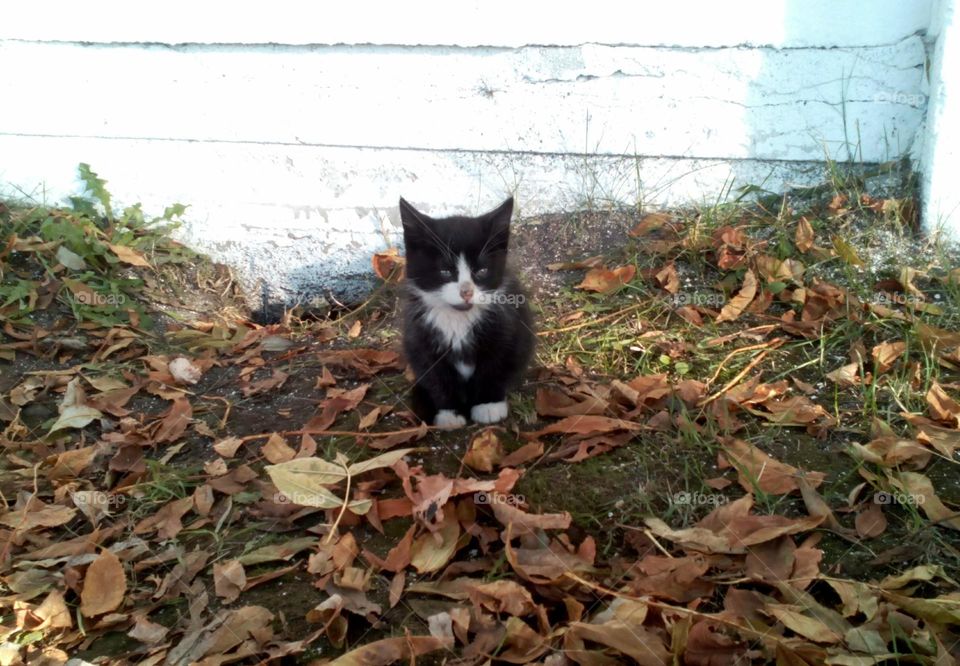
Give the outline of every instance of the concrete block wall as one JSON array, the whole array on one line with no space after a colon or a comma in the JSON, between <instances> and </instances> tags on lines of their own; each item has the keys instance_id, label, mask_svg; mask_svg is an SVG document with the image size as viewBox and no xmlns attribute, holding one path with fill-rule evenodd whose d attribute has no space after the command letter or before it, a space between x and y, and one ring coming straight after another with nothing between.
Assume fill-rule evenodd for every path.
<instances>
[{"instance_id":1,"label":"concrete block wall","mask_svg":"<svg viewBox=\"0 0 960 666\"><path fill-rule=\"evenodd\" d=\"M183 239L233 266L266 299L290 301L330 289L339 299L358 299L369 286L369 255L400 238L396 201L402 195L429 213L478 212L514 193L522 216L610 203L661 206L715 200L721 190L754 184L775 191L821 181L826 159L876 163L925 150L928 43L924 40L940 0L744 0L733 5L691 0L655 5L597 0L591 3L362 2L343 7L297 3L98 3L98 9L40 1L6 8L0 34L0 194L22 193L53 202L77 191L76 164L87 161L105 178L119 203L141 202L151 211L175 201L191 204Z\"/></svg>"}]
</instances>

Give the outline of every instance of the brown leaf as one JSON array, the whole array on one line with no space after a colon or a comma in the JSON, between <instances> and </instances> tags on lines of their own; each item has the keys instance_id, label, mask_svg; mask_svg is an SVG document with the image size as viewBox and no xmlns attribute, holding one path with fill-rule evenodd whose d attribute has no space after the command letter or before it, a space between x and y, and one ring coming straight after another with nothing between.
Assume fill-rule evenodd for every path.
<instances>
[{"instance_id":1,"label":"brown leaf","mask_svg":"<svg viewBox=\"0 0 960 666\"><path fill-rule=\"evenodd\" d=\"M536 394L535 407L539 415L544 416L564 417L591 414L603 414L608 408L607 402L594 395L579 395L575 398L569 396L565 393L556 389L548 387L539 387Z\"/></svg>"},{"instance_id":2,"label":"brown leaf","mask_svg":"<svg viewBox=\"0 0 960 666\"><path fill-rule=\"evenodd\" d=\"M330 662L330 666L386 666L401 661L408 661L417 656L443 649L451 649L452 645L449 639L430 636L413 636L409 636L382 639L355 649L341 656Z\"/></svg>"},{"instance_id":3,"label":"brown leaf","mask_svg":"<svg viewBox=\"0 0 960 666\"><path fill-rule=\"evenodd\" d=\"M108 243L108 246L121 262L134 266L151 268L151 265L141 253L133 248L128 246Z\"/></svg>"},{"instance_id":4,"label":"brown leaf","mask_svg":"<svg viewBox=\"0 0 960 666\"><path fill-rule=\"evenodd\" d=\"M357 427L358 430L366 430L375 425L380 417L383 408L378 405L361 417Z\"/></svg>"},{"instance_id":5,"label":"brown leaf","mask_svg":"<svg viewBox=\"0 0 960 666\"><path fill-rule=\"evenodd\" d=\"M905 494L902 500L919 506L929 519L956 530L960 530L960 518L955 511L951 510L944 505L937 495L930 479L922 474L914 472L900 472L897 478L892 478L891 482L898 486Z\"/></svg>"},{"instance_id":6,"label":"brown leaf","mask_svg":"<svg viewBox=\"0 0 960 666\"><path fill-rule=\"evenodd\" d=\"M793 570L795 562L795 554L797 549L793 539L788 536L781 537L750 547L745 558L745 571L746 575L757 580L775 582L789 579Z\"/></svg>"},{"instance_id":7,"label":"brown leaf","mask_svg":"<svg viewBox=\"0 0 960 666\"><path fill-rule=\"evenodd\" d=\"M269 377L262 380L251 382L242 387L242 392L245 397L250 397L262 393L275 390L279 388L284 384L288 377L287 373L277 369Z\"/></svg>"},{"instance_id":8,"label":"brown leaf","mask_svg":"<svg viewBox=\"0 0 960 666\"><path fill-rule=\"evenodd\" d=\"M403 370L404 366L396 352L366 348L329 350L316 353L316 360L320 363L354 370L361 377L370 377L385 370Z\"/></svg>"},{"instance_id":9,"label":"brown leaf","mask_svg":"<svg viewBox=\"0 0 960 666\"><path fill-rule=\"evenodd\" d=\"M771 604L767 606L767 611L788 628L795 633L817 643L833 644L841 642L842 637L832 630L825 624L819 620L805 615L789 606L777 604Z\"/></svg>"},{"instance_id":10,"label":"brown leaf","mask_svg":"<svg viewBox=\"0 0 960 666\"><path fill-rule=\"evenodd\" d=\"M935 420L943 422L953 427L957 427L960 422L960 404L951 398L937 382L933 382L926 395L926 399L929 409L930 416Z\"/></svg>"},{"instance_id":11,"label":"brown leaf","mask_svg":"<svg viewBox=\"0 0 960 666\"><path fill-rule=\"evenodd\" d=\"M231 458L235 456L236 452L243 444L243 440L237 437L231 436L214 443L213 447L214 451L224 458Z\"/></svg>"},{"instance_id":12,"label":"brown leaf","mask_svg":"<svg viewBox=\"0 0 960 666\"><path fill-rule=\"evenodd\" d=\"M600 624L591 624L580 622L570 622L565 639L565 649L569 650L572 645L568 642L587 641L594 642L612 649L627 657L640 666L661 666L672 663L671 657L663 640L654 630L617 620ZM582 663L599 664L623 662L591 661Z\"/></svg>"},{"instance_id":13,"label":"brown leaf","mask_svg":"<svg viewBox=\"0 0 960 666\"><path fill-rule=\"evenodd\" d=\"M703 319L699 312L695 308L685 305L677 308L675 311L676 314L688 322L699 327L703 324Z\"/></svg>"},{"instance_id":14,"label":"brown leaf","mask_svg":"<svg viewBox=\"0 0 960 666\"><path fill-rule=\"evenodd\" d=\"M463 459L464 464L478 471L490 473L504 456L503 445L498 436L496 428L486 428L473 438Z\"/></svg>"},{"instance_id":15,"label":"brown leaf","mask_svg":"<svg viewBox=\"0 0 960 666\"><path fill-rule=\"evenodd\" d=\"M92 617L116 610L122 602L127 588L124 570L119 558L112 552L104 549L99 556L88 567L84 580L81 595L81 614L86 617Z\"/></svg>"},{"instance_id":16,"label":"brown leaf","mask_svg":"<svg viewBox=\"0 0 960 666\"><path fill-rule=\"evenodd\" d=\"M134 528L134 534L146 534L156 530L158 538L165 539L173 539L182 529L181 518L193 508L193 497L186 497L168 503L155 513L141 520Z\"/></svg>"},{"instance_id":17,"label":"brown leaf","mask_svg":"<svg viewBox=\"0 0 960 666\"><path fill-rule=\"evenodd\" d=\"M670 225L672 218L670 214L661 212L655 212L644 215L636 227L629 231L628 235L635 238L647 235L650 232L665 226Z\"/></svg>"},{"instance_id":18,"label":"brown leaf","mask_svg":"<svg viewBox=\"0 0 960 666\"><path fill-rule=\"evenodd\" d=\"M512 505L505 499L491 495L489 500L496 519L516 537L520 537L528 535L535 535L537 530L554 529L567 529L571 523L571 515L566 512L550 514L536 514L528 513Z\"/></svg>"},{"instance_id":19,"label":"brown leaf","mask_svg":"<svg viewBox=\"0 0 960 666\"><path fill-rule=\"evenodd\" d=\"M871 500L864 509L858 512L855 518L855 527L858 534L863 538L874 538L884 533L887 527L887 521L882 510L882 506L877 502Z\"/></svg>"},{"instance_id":20,"label":"brown leaf","mask_svg":"<svg viewBox=\"0 0 960 666\"><path fill-rule=\"evenodd\" d=\"M222 598L228 604L236 600L247 584L247 579L243 565L237 560L229 560L222 563L215 563L213 569L214 584L217 596Z\"/></svg>"},{"instance_id":21,"label":"brown leaf","mask_svg":"<svg viewBox=\"0 0 960 666\"><path fill-rule=\"evenodd\" d=\"M514 616L524 616L532 614L536 607L529 591L519 584L510 580L502 579L493 582L474 585L469 591L470 598L476 607L483 608L494 613L504 613Z\"/></svg>"},{"instance_id":22,"label":"brown leaf","mask_svg":"<svg viewBox=\"0 0 960 666\"><path fill-rule=\"evenodd\" d=\"M169 410L163 419L162 419L154 437L154 441L158 443L168 442L172 442L178 439L182 436L190 422L193 413L191 403L184 397L180 397L174 400Z\"/></svg>"},{"instance_id":23,"label":"brown leaf","mask_svg":"<svg viewBox=\"0 0 960 666\"><path fill-rule=\"evenodd\" d=\"M702 577L710 567L710 560L699 553L683 557L665 557L657 555L648 555L635 565L644 575L638 576L629 583L631 590L638 594L655 596L683 603L710 596L713 592L714 584Z\"/></svg>"},{"instance_id":24,"label":"brown leaf","mask_svg":"<svg viewBox=\"0 0 960 666\"><path fill-rule=\"evenodd\" d=\"M69 478L75 478L93 462L98 450L98 446L89 446L64 452L57 456L52 467L47 473L48 478L53 481Z\"/></svg>"},{"instance_id":25,"label":"brown leaf","mask_svg":"<svg viewBox=\"0 0 960 666\"><path fill-rule=\"evenodd\" d=\"M388 250L374 254L372 260L373 269L376 276L382 280L391 283L397 283L403 278L405 263L405 258L399 256L396 248L389 248Z\"/></svg>"},{"instance_id":26,"label":"brown leaf","mask_svg":"<svg viewBox=\"0 0 960 666\"><path fill-rule=\"evenodd\" d=\"M832 381L842 387L850 387L860 385L862 379L859 371L860 363L850 363L826 374L826 378Z\"/></svg>"},{"instance_id":27,"label":"brown leaf","mask_svg":"<svg viewBox=\"0 0 960 666\"><path fill-rule=\"evenodd\" d=\"M630 421L595 415L588 415L584 416L571 416L549 425L538 431L527 434L534 438L549 434L567 434L588 435L609 433L622 430L631 431L640 431L646 429L641 425Z\"/></svg>"},{"instance_id":28,"label":"brown leaf","mask_svg":"<svg viewBox=\"0 0 960 666\"><path fill-rule=\"evenodd\" d=\"M746 308L750 305L757 293L757 281L755 276L751 270L747 270L744 276L743 284L738 294L731 299L722 309L716 320L717 323L736 320Z\"/></svg>"},{"instance_id":29,"label":"brown leaf","mask_svg":"<svg viewBox=\"0 0 960 666\"><path fill-rule=\"evenodd\" d=\"M459 523L454 513L448 511L444 520L436 531L429 531L425 533L413 543L410 554L411 564L420 573L430 573L440 570L449 562L455 553L461 532Z\"/></svg>"},{"instance_id":30,"label":"brown leaf","mask_svg":"<svg viewBox=\"0 0 960 666\"><path fill-rule=\"evenodd\" d=\"M58 629L63 628L68 629L73 626L71 612L66 603L63 594L57 590L51 590L40 605L33 609L32 613L40 622L39 626L33 627L33 631L42 631L46 629Z\"/></svg>"},{"instance_id":31,"label":"brown leaf","mask_svg":"<svg viewBox=\"0 0 960 666\"><path fill-rule=\"evenodd\" d=\"M296 456L296 451L288 445L283 437L276 433L272 433L261 449L261 453L267 461L273 464L277 464L291 460Z\"/></svg>"},{"instance_id":32,"label":"brown leaf","mask_svg":"<svg viewBox=\"0 0 960 666\"><path fill-rule=\"evenodd\" d=\"M680 286L680 280L674 263L670 262L661 268L654 276L655 279L659 286L669 293L674 294L678 293Z\"/></svg>"},{"instance_id":33,"label":"brown leaf","mask_svg":"<svg viewBox=\"0 0 960 666\"><path fill-rule=\"evenodd\" d=\"M801 217L798 222L795 233L795 237L794 241L797 248L801 253L805 253L813 247L815 239L815 233L810 223L805 217Z\"/></svg>"},{"instance_id":34,"label":"brown leaf","mask_svg":"<svg viewBox=\"0 0 960 666\"><path fill-rule=\"evenodd\" d=\"M797 478L800 473L798 469L774 459L753 445L738 439L733 439L722 443L721 468L732 466L737 467L739 484L750 493L755 487L766 493L779 495L790 493L800 488ZM805 474L805 478L811 487L817 487L823 482L824 474L819 472L810 472Z\"/></svg>"},{"instance_id":35,"label":"brown leaf","mask_svg":"<svg viewBox=\"0 0 960 666\"><path fill-rule=\"evenodd\" d=\"M150 621L145 615L137 615L135 618L135 623L133 627L127 634L129 637L148 645L153 645L158 643L164 639L169 631L167 627Z\"/></svg>"},{"instance_id":36,"label":"brown leaf","mask_svg":"<svg viewBox=\"0 0 960 666\"><path fill-rule=\"evenodd\" d=\"M583 280L576 288L605 294L612 293L631 281L636 273L636 267L632 265L626 265L612 270L604 268L595 268L588 271Z\"/></svg>"},{"instance_id":37,"label":"brown leaf","mask_svg":"<svg viewBox=\"0 0 960 666\"><path fill-rule=\"evenodd\" d=\"M71 521L78 511L74 508L58 505L47 505L33 496L25 508L5 512L0 515L0 524L13 528L20 532L26 532L37 527L58 527Z\"/></svg>"},{"instance_id":38,"label":"brown leaf","mask_svg":"<svg viewBox=\"0 0 960 666\"><path fill-rule=\"evenodd\" d=\"M538 441L532 441L511 452L501 459L500 464L504 467L515 467L526 463L543 455L544 451L544 445Z\"/></svg>"},{"instance_id":39,"label":"brown leaf","mask_svg":"<svg viewBox=\"0 0 960 666\"><path fill-rule=\"evenodd\" d=\"M905 352L906 347L906 343L902 341L892 343L888 342L880 343L872 348L871 353L874 363L874 369L877 374L881 374L887 372L901 355Z\"/></svg>"}]
</instances>

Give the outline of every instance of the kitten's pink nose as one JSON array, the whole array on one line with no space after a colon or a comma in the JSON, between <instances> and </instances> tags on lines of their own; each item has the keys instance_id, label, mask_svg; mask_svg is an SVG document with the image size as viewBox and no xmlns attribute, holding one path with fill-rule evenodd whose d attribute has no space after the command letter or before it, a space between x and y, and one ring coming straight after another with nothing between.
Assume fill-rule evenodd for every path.
<instances>
[{"instance_id":1,"label":"kitten's pink nose","mask_svg":"<svg viewBox=\"0 0 960 666\"><path fill-rule=\"evenodd\" d=\"M470 283L462 283L459 288L459 293L464 302L470 303L474 295L474 286Z\"/></svg>"}]
</instances>

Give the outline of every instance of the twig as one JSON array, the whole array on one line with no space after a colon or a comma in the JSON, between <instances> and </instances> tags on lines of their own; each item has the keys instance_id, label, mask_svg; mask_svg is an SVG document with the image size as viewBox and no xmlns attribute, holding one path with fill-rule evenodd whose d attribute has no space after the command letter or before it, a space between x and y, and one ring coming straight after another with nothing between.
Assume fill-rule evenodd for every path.
<instances>
[{"instance_id":1,"label":"twig","mask_svg":"<svg viewBox=\"0 0 960 666\"><path fill-rule=\"evenodd\" d=\"M772 347L775 344L781 344L784 339L778 337L773 340L746 346L736 349L727 354L718 366L715 372L706 383L707 386L711 385L717 378L725 365L733 356L749 351L753 351Z\"/></svg>"},{"instance_id":2,"label":"twig","mask_svg":"<svg viewBox=\"0 0 960 666\"><path fill-rule=\"evenodd\" d=\"M575 330L600 323L609 320L640 308L642 304L635 304L621 310L602 317L566 327L544 331L538 331L537 336L545 336Z\"/></svg>"},{"instance_id":3,"label":"twig","mask_svg":"<svg viewBox=\"0 0 960 666\"><path fill-rule=\"evenodd\" d=\"M754 368L765 358L768 353L780 345L779 344L775 347L770 347L764 350L759 354L732 379L723 386L719 391L698 403L698 407L703 407L715 400L734 387Z\"/></svg>"}]
</instances>

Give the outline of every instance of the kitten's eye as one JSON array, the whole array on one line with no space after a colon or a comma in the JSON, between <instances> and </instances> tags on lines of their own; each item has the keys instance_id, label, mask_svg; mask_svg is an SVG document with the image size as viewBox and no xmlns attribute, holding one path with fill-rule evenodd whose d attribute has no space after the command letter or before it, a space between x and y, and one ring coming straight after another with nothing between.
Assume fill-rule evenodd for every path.
<instances>
[{"instance_id":1,"label":"kitten's eye","mask_svg":"<svg viewBox=\"0 0 960 666\"><path fill-rule=\"evenodd\" d=\"M441 269L440 272L440 276L445 279L449 279L452 278L452 271L451 271L447 269Z\"/></svg>"},{"instance_id":2,"label":"kitten's eye","mask_svg":"<svg viewBox=\"0 0 960 666\"><path fill-rule=\"evenodd\" d=\"M478 278L483 278L487 277L489 273L489 269L485 267L479 269L475 272L475 276Z\"/></svg>"}]
</instances>

